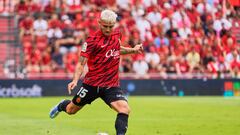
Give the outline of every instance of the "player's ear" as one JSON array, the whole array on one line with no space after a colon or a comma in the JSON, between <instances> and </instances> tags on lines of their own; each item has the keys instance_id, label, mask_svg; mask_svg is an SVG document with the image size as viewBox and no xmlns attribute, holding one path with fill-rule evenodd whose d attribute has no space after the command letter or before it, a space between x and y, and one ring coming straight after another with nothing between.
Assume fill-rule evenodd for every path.
<instances>
[{"instance_id":1,"label":"player's ear","mask_svg":"<svg viewBox=\"0 0 240 135\"><path fill-rule=\"evenodd\" d=\"M99 18L98 20L98 24L100 27L101 23L101 20Z\"/></svg>"}]
</instances>

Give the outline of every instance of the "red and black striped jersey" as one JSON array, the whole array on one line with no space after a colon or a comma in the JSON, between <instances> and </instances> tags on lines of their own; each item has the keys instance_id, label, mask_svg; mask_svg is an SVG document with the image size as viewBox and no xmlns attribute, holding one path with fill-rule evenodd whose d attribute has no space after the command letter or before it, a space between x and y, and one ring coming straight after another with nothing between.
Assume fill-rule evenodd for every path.
<instances>
[{"instance_id":1,"label":"red and black striped jersey","mask_svg":"<svg viewBox=\"0 0 240 135\"><path fill-rule=\"evenodd\" d=\"M119 40L121 37L121 33L118 31L114 31L108 36L104 36L100 30L88 37L83 45L82 50L80 55L89 59L87 63L89 71L88 72L85 77L83 81L83 83L93 86L106 87L116 87L120 85L119 82L119 73L120 51L120 44Z\"/></svg>"}]
</instances>

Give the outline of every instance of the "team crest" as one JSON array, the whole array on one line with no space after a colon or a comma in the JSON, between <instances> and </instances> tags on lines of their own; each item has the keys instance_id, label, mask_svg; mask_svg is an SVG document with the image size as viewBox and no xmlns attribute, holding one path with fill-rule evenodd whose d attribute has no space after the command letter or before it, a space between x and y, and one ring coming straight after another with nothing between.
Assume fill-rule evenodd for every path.
<instances>
[{"instance_id":1,"label":"team crest","mask_svg":"<svg viewBox=\"0 0 240 135\"><path fill-rule=\"evenodd\" d=\"M77 103L80 103L81 99L79 96L76 100Z\"/></svg>"},{"instance_id":2,"label":"team crest","mask_svg":"<svg viewBox=\"0 0 240 135\"><path fill-rule=\"evenodd\" d=\"M86 52L87 48L87 42L84 42L83 46L82 44L82 52Z\"/></svg>"}]
</instances>

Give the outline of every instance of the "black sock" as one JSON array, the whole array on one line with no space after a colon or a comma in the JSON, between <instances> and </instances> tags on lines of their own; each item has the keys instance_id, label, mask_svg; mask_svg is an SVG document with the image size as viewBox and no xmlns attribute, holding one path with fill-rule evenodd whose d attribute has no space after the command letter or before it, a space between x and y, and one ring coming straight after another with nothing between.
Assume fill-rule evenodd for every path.
<instances>
[{"instance_id":1,"label":"black sock","mask_svg":"<svg viewBox=\"0 0 240 135\"><path fill-rule=\"evenodd\" d=\"M72 101L68 100L64 100L63 102L58 105L58 111L62 112L61 111L67 112L66 111L66 109L67 105Z\"/></svg>"},{"instance_id":2,"label":"black sock","mask_svg":"<svg viewBox=\"0 0 240 135\"><path fill-rule=\"evenodd\" d=\"M128 115L123 113L119 113L117 116L115 123L115 127L117 134L118 135L125 135L126 132L128 127L127 128L128 124Z\"/></svg>"}]
</instances>

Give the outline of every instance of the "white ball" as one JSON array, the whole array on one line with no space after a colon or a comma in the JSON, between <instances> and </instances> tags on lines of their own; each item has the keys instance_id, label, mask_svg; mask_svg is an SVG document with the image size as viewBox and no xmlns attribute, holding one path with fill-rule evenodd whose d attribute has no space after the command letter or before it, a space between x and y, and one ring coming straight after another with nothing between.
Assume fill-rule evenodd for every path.
<instances>
[{"instance_id":1,"label":"white ball","mask_svg":"<svg viewBox=\"0 0 240 135\"><path fill-rule=\"evenodd\" d=\"M97 133L97 135L110 135L107 133Z\"/></svg>"}]
</instances>

